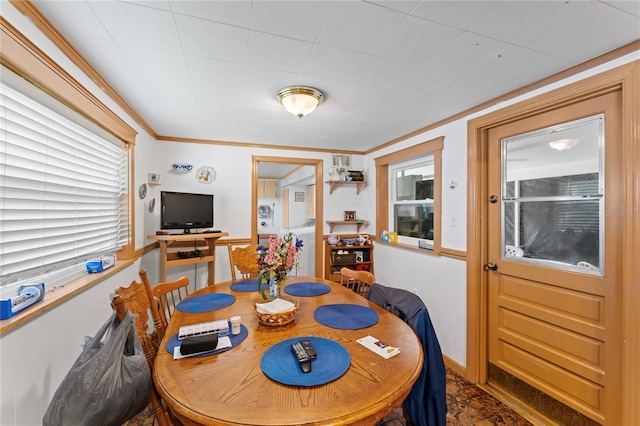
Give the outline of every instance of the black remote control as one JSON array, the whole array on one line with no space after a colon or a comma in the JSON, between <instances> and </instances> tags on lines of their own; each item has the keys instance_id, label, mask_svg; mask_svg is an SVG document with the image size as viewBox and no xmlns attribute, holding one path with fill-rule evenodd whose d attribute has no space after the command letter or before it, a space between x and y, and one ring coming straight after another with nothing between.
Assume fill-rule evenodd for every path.
<instances>
[{"instance_id":1,"label":"black remote control","mask_svg":"<svg viewBox=\"0 0 640 426\"><path fill-rule=\"evenodd\" d=\"M296 356L298 362L303 373L307 373L311 371L311 359L303 347L301 343L293 343L291 347L295 356Z\"/></svg>"},{"instance_id":2,"label":"black remote control","mask_svg":"<svg viewBox=\"0 0 640 426\"><path fill-rule=\"evenodd\" d=\"M302 345L307 354L311 359L315 359L317 354L315 349L309 339L303 339L299 341Z\"/></svg>"}]
</instances>

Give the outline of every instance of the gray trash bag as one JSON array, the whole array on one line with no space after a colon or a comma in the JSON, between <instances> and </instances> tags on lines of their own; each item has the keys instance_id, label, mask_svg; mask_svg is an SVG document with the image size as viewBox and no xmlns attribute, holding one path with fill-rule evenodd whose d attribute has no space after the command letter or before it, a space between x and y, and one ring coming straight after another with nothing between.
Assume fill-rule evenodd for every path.
<instances>
[{"instance_id":1,"label":"gray trash bag","mask_svg":"<svg viewBox=\"0 0 640 426\"><path fill-rule=\"evenodd\" d=\"M150 403L152 390L152 380L147 361L134 324L136 318L128 312L123 321L119 323L115 311L94 337L85 344L83 350L56 391L43 418L43 426L100 425L120 425L141 411Z\"/></svg>"}]
</instances>

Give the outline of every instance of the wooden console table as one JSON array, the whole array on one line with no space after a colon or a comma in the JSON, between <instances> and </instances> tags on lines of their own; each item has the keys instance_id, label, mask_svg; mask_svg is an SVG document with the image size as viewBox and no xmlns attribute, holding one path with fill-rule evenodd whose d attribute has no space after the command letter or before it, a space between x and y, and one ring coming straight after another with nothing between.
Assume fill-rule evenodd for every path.
<instances>
[{"instance_id":1,"label":"wooden console table","mask_svg":"<svg viewBox=\"0 0 640 426\"><path fill-rule=\"evenodd\" d=\"M158 241L160 248L160 282L167 282L167 269L172 267L200 263L208 263L208 286L215 284L215 243L218 238L229 235L225 231L218 233L192 234L164 235L150 235L146 238ZM203 257L180 258L177 252L169 252L167 248L177 241L189 241L192 240L205 240L208 246L202 250Z\"/></svg>"}]
</instances>

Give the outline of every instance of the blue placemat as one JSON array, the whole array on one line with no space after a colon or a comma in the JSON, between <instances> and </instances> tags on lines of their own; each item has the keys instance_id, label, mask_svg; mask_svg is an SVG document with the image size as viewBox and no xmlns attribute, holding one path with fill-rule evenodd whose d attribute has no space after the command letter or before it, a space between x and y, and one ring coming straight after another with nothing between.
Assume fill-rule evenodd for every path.
<instances>
[{"instance_id":1,"label":"blue placemat","mask_svg":"<svg viewBox=\"0 0 640 426\"><path fill-rule=\"evenodd\" d=\"M230 289L237 292L258 292L258 279L249 279L234 283L230 287Z\"/></svg>"},{"instance_id":2,"label":"blue placemat","mask_svg":"<svg viewBox=\"0 0 640 426\"><path fill-rule=\"evenodd\" d=\"M379 319L378 315L375 311L368 307L354 304L333 304L331 305L324 305L317 308L314 312L314 319L321 324L332 328L352 330L369 327L377 323Z\"/></svg>"},{"instance_id":3,"label":"blue placemat","mask_svg":"<svg viewBox=\"0 0 640 426\"><path fill-rule=\"evenodd\" d=\"M214 293L212 294L208 294L193 296L181 301L176 305L176 309L186 313L202 313L209 312L224 308L234 303L237 298L233 295L221 293Z\"/></svg>"},{"instance_id":4,"label":"blue placemat","mask_svg":"<svg viewBox=\"0 0 640 426\"><path fill-rule=\"evenodd\" d=\"M332 340L316 337L299 337L280 342L267 350L263 355L260 362L261 369L266 376L282 384L297 386L318 386L332 381L343 375L348 369L350 365L350 356L347 350L340 344ZM290 345L303 338L309 339L316 350L317 356L312 362L312 370L308 373L303 373Z\"/></svg>"},{"instance_id":5,"label":"blue placemat","mask_svg":"<svg viewBox=\"0 0 640 426\"><path fill-rule=\"evenodd\" d=\"M325 284L313 282L303 282L286 285L284 288L284 292L290 295L297 296L316 296L324 294L329 293L331 290L330 286Z\"/></svg>"},{"instance_id":6,"label":"blue placemat","mask_svg":"<svg viewBox=\"0 0 640 426\"><path fill-rule=\"evenodd\" d=\"M212 355L226 351L235 347L245 340L248 335L248 329L241 323L241 332L237 335L232 335L230 332L228 338L229 336L232 346L233 347L216 350L211 351L191 356L196 357L208 356ZM165 347L168 352L173 355L174 349L176 346L180 346L181 342L178 338L177 332L168 340ZM229 330L231 330L231 323L229 323Z\"/></svg>"}]
</instances>

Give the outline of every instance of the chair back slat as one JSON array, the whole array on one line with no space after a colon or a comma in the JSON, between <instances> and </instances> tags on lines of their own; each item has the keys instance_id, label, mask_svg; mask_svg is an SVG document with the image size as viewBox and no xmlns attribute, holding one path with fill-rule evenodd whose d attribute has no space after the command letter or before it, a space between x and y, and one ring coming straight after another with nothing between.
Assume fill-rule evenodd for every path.
<instances>
[{"instance_id":1,"label":"chair back slat","mask_svg":"<svg viewBox=\"0 0 640 426\"><path fill-rule=\"evenodd\" d=\"M189 281L188 277L184 276L174 281L159 283L152 287L149 281L146 270L142 269L139 274L145 285L149 300L153 300L151 311L155 326L161 339L164 337L165 331L178 303L189 295L189 288L188 290Z\"/></svg>"},{"instance_id":2,"label":"chair back slat","mask_svg":"<svg viewBox=\"0 0 640 426\"><path fill-rule=\"evenodd\" d=\"M370 271L358 271L344 267L340 270L341 276L341 284L345 287L366 298L368 294L370 285L375 282L375 277Z\"/></svg>"},{"instance_id":3,"label":"chair back slat","mask_svg":"<svg viewBox=\"0 0 640 426\"><path fill-rule=\"evenodd\" d=\"M257 278L260 271L257 261L258 261L257 244L252 244L245 247L239 247L233 248L233 244L228 244L229 256L232 280L250 278ZM237 269L239 273L235 273Z\"/></svg>"}]
</instances>

